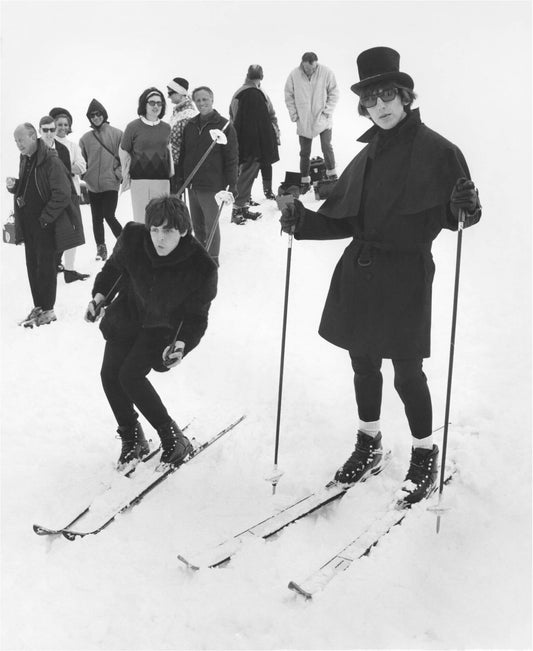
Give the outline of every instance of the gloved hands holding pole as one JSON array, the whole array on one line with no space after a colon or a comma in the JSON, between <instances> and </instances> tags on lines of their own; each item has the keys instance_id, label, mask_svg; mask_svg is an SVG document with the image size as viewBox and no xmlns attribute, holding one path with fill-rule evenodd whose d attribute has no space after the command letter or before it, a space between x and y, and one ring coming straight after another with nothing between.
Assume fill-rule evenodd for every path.
<instances>
[{"instance_id":1,"label":"gloved hands holding pole","mask_svg":"<svg viewBox=\"0 0 533 651\"><path fill-rule=\"evenodd\" d=\"M224 190L220 190L222 191L217 192L214 197L216 202L219 207L222 204L233 204L235 200L234 195L231 191Z\"/></svg>"},{"instance_id":2,"label":"gloved hands holding pole","mask_svg":"<svg viewBox=\"0 0 533 651\"><path fill-rule=\"evenodd\" d=\"M183 358L185 345L184 341L175 341L175 342L166 347L162 353L162 357L164 365L168 368L172 368L180 364Z\"/></svg>"},{"instance_id":3,"label":"gloved hands holding pole","mask_svg":"<svg viewBox=\"0 0 533 651\"><path fill-rule=\"evenodd\" d=\"M105 297L102 293L97 293L94 297L89 303L84 317L84 320L88 322L96 322L102 317L105 310Z\"/></svg>"},{"instance_id":4,"label":"gloved hands holding pole","mask_svg":"<svg viewBox=\"0 0 533 651\"><path fill-rule=\"evenodd\" d=\"M467 214L475 213L480 206L478 192L473 181L467 179L463 177L458 179L452 191L450 198L450 210L454 217L459 220L461 210L465 210Z\"/></svg>"},{"instance_id":5,"label":"gloved hands holding pole","mask_svg":"<svg viewBox=\"0 0 533 651\"><path fill-rule=\"evenodd\" d=\"M282 231L286 233L292 234L298 230L302 223L305 212L305 208L301 202L293 197L293 195L281 195L275 199L281 212L280 222Z\"/></svg>"}]
</instances>

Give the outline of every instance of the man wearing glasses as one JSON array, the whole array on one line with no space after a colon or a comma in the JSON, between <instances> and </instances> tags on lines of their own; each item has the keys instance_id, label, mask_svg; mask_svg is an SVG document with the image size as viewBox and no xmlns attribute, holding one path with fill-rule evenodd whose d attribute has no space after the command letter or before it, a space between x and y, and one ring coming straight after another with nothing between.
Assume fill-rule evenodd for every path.
<instances>
[{"instance_id":1,"label":"man wearing glasses","mask_svg":"<svg viewBox=\"0 0 533 651\"><path fill-rule=\"evenodd\" d=\"M92 98L87 111L87 116L90 122L91 130L84 134L79 142L82 154L88 164L84 179L87 186L92 216L93 232L97 249L96 260L107 260L107 251L105 241L104 220L116 238L120 235L122 228L115 215L118 199L118 192L122 178L121 165L119 155L119 147L122 136L121 130L109 124L107 111L98 100Z\"/></svg>"},{"instance_id":2,"label":"man wearing glasses","mask_svg":"<svg viewBox=\"0 0 533 651\"><path fill-rule=\"evenodd\" d=\"M319 330L321 337L349 352L354 373L354 385L359 420L355 450L334 477L338 482L351 485L379 472L383 458L380 425L382 386L381 364L384 358L391 359L394 369L394 385L404 405L412 437L410 468L400 489L400 501L407 505L420 501L431 492L437 477L438 448L432 440L432 404L425 374L422 369L423 359L430 356L431 292L435 267L431 252L431 243L443 228L457 230L460 213L465 215L465 228L477 223L481 216L481 206L464 157L459 148L422 124L418 109L411 109L415 97L413 78L399 70L400 54L388 47L376 47L361 53L357 60L360 81L350 87L359 98L358 113L370 119L374 125L358 139L367 145L346 168L332 193L316 213L308 210L297 200L283 208L281 222L283 230L294 233L295 239L328 239L353 238L338 263L333 275Z\"/></svg>"}]
</instances>

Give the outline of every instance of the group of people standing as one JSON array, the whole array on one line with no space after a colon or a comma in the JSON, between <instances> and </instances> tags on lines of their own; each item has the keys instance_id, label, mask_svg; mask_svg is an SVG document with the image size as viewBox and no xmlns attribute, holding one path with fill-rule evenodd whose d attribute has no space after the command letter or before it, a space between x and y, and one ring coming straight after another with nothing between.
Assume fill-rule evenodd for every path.
<instances>
[{"instance_id":1,"label":"group of people standing","mask_svg":"<svg viewBox=\"0 0 533 651\"><path fill-rule=\"evenodd\" d=\"M51 111L62 128L53 144L46 118L40 124L41 140L30 123L18 126L14 137L21 153L20 178L8 180L8 187L15 195L17 238L25 242L28 273L35 306L27 319L49 324L55 296L55 250L66 250L63 222L71 225L70 235L82 233L74 176L82 173L84 159L99 258L107 258L102 236L105 218L119 241L95 281L85 320L95 321L105 312L100 327L106 341L101 377L105 393L117 421L122 447L118 465L121 470L141 460L149 451L136 408L158 432L163 446L162 464L179 465L191 450L190 443L168 412L147 377L151 370L164 371L174 367L198 344L206 329L211 301L216 297L220 238L218 223L221 203L236 200L231 221L239 224L258 217L250 212L251 186L261 170L266 197L272 198L271 165L278 160L279 129L271 101L261 87L263 71L260 65L251 65L243 85L233 95L228 120L214 109L214 93L208 86L197 86L189 97L187 80L176 76L166 87L174 108L170 124L162 121L166 108L165 95L155 87L148 88L139 96L138 118L127 125L124 134L109 125L105 108L93 99L87 114L92 128L80 141L82 161L73 146L68 167L57 157L72 121L64 108ZM348 351L354 374L354 390L359 420L354 451L334 475L337 482L351 485L381 471L383 452L380 418L383 380L381 370L383 358L393 361L395 387L404 405L412 439L411 459L399 499L408 506L428 496L435 485L439 450L432 436L432 403L422 361L430 355L431 293L435 268L430 246L442 229L456 230L478 223L482 209L463 154L458 147L424 125L414 104L414 79L399 69L400 54L387 46L362 51L357 60L359 79L350 89L358 96L358 112L372 122L372 127L358 139L366 145L345 169L327 200L315 213L293 196L279 203L282 229L298 240L351 239L334 271L319 330L321 337ZM307 51L285 84L286 103L300 139L300 194L308 191L311 142L319 135L329 179L338 178L331 141L331 117L339 95L333 73L319 64L316 54ZM122 228L113 218L119 184L131 188L134 221ZM191 214L182 198L187 187Z\"/></svg>"}]
</instances>

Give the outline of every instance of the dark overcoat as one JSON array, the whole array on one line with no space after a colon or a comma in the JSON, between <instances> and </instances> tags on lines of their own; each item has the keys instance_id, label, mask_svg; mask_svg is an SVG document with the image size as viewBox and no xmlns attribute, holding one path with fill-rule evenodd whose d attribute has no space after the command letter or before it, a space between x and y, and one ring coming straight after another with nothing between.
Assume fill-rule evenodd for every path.
<instances>
[{"instance_id":1,"label":"dark overcoat","mask_svg":"<svg viewBox=\"0 0 533 651\"><path fill-rule=\"evenodd\" d=\"M457 221L449 210L449 199L454 185L460 177L470 178L468 168L460 149L421 123L418 108L389 132L373 127L358 140L369 143L352 161L341 176L332 193L317 213L307 210L295 235L296 239L332 239L352 237L333 273L319 329L320 335L330 342L355 354L397 359L430 356L431 294L435 268L431 252L432 242L443 228L457 230ZM482 211L478 210L464 224L468 227L479 220Z\"/></svg>"},{"instance_id":2,"label":"dark overcoat","mask_svg":"<svg viewBox=\"0 0 533 651\"><path fill-rule=\"evenodd\" d=\"M84 244L85 240L78 197L71 176L59 158L57 152L47 147L42 140L38 138L35 165L32 170L37 190L44 205L43 209L35 213L35 219L40 221L45 228L53 228L55 233L56 250L63 251ZM26 163L26 158L21 154L20 161L19 176L12 191L15 196L14 206L15 224L15 244L21 244L24 239L17 200L22 190L20 182ZM33 206L28 206L24 209L31 212Z\"/></svg>"},{"instance_id":3,"label":"dark overcoat","mask_svg":"<svg viewBox=\"0 0 533 651\"><path fill-rule=\"evenodd\" d=\"M217 266L196 239L189 233L182 237L177 247L168 256L159 256L154 248L148 229L142 224L130 222L124 228L111 255L96 278L93 289L93 296L100 293L106 296L116 285L115 298L105 312L100 328L106 340L134 341L141 329L151 329L156 337L161 336L161 349L170 342L178 327L182 323L178 338L185 343L185 355L198 345L207 327L210 304L217 292Z\"/></svg>"},{"instance_id":4,"label":"dark overcoat","mask_svg":"<svg viewBox=\"0 0 533 651\"><path fill-rule=\"evenodd\" d=\"M266 97L258 87L246 87L235 95L238 102L238 110L234 122L238 142L239 154L239 160L241 164L250 159L256 160L264 164L271 164L277 162L279 158L277 139L268 109Z\"/></svg>"}]
</instances>

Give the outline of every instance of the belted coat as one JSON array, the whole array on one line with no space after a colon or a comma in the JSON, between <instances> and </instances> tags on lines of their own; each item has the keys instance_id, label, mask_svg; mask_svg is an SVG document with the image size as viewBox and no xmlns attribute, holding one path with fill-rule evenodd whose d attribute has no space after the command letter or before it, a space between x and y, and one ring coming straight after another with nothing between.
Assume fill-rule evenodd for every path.
<instances>
[{"instance_id":1,"label":"belted coat","mask_svg":"<svg viewBox=\"0 0 533 651\"><path fill-rule=\"evenodd\" d=\"M401 359L430 356L431 304L435 267L431 251L432 242L443 228L457 231L458 225L449 208L450 195L457 179L470 176L464 156L456 146L423 124L417 108L389 132L374 126L358 140L368 143L346 168L331 194L316 213L307 209L295 235L296 239L328 239L353 238L335 267L318 331L326 340L359 356L368 355L384 358ZM481 210L479 206L466 220L465 228L480 220Z\"/></svg>"}]
</instances>

